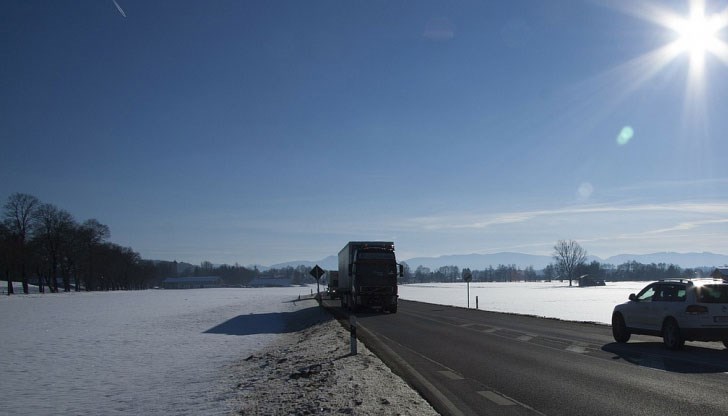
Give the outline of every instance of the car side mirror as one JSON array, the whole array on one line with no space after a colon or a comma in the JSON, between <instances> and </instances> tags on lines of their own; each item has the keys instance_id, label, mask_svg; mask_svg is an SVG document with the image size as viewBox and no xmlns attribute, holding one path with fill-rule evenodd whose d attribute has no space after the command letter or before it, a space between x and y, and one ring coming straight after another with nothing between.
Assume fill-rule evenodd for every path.
<instances>
[{"instance_id":1,"label":"car side mirror","mask_svg":"<svg viewBox=\"0 0 728 416\"><path fill-rule=\"evenodd\" d=\"M629 295L629 300L632 301L637 301L637 298L635 294L633 293Z\"/></svg>"}]
</instances>

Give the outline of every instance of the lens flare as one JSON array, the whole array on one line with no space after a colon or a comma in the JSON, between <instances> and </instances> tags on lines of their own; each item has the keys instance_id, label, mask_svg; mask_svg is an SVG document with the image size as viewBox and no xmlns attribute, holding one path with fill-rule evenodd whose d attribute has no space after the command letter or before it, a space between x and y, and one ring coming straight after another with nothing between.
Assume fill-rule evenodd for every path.
<instances>
[{"instance_id":1,"label":"lens flare","mask_svg":"<svg viewBox=\"0 0 728 416\"><path fill-rule=\"evenodd\" d=\"M618 145L623 146L627 144L631 141L634 136L634 132L633 128L629 126L624 126L621 130L616 140Z\"/></svg>"}]
</instances>

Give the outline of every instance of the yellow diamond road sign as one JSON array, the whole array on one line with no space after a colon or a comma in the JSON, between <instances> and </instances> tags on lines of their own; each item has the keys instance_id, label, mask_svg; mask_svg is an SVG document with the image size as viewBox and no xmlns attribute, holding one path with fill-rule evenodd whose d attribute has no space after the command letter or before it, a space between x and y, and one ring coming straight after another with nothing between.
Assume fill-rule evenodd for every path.
<instances>
[{"instance_id":1,"label":"yellow diamond road sign","mask_svg":"<svg viewBox=\"0 0 728 416\"><path fill-rule=\"evenodd\" d=\"M325 273L323 269L322 269L317 265L315 265L315 266L310 272L311 275L318 280L321 276Z\"/></svg>"}]
</instances>

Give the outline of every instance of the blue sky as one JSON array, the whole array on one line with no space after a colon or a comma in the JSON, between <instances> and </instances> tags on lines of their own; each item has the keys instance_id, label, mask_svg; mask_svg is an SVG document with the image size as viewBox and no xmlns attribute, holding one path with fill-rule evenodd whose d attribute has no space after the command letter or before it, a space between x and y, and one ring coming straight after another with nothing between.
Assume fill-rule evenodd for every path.
<instances>
[{"instance_id":1,"label":"blue sky","mask_svg":"<svg viewBox=\"0 0 728 416\"><path fill-rule=\"evenodd\" d=\"M701 67L691 51L673 47L683 37L668 22L688 19L690 1L653 2L623 1L250 1L10 1L1 2L0 94L0 199L14 192L28 193L71 212L79 222L92 217L111 227L111 241L137 250L144 258L213 263L267 264L298 259L316 260L336 253L349 240L395 240L400 258L508 251L550 255L557 239L576 239L591 254L603 257L621 253L728 251L728 53L721 46L728 35L720 24ZM727 18L728 1L707 1L703 14L720 22Z\"/></svg>"}]
</instances>

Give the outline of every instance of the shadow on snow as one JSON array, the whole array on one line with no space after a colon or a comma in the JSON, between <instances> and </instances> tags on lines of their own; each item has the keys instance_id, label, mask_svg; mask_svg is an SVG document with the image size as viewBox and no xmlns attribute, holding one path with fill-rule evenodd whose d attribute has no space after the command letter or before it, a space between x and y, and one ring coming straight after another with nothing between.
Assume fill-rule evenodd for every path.
<instances>
[{"instance_id":1,"label":"shadow on snow","mask_svg":"<svg viewBox=\"0 0 728 416\"><path fill-rule=\"evenodd\" d=\"M285 312L239 315L211 328L203 333L214 334L236 335L241 336L259 334L279 334L296 332L327 321L333 319L323 308L316 306L298 310L294 312Z\"/></svg>"}]
</instances>

